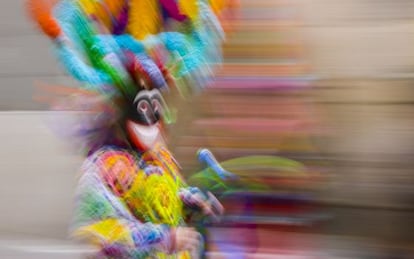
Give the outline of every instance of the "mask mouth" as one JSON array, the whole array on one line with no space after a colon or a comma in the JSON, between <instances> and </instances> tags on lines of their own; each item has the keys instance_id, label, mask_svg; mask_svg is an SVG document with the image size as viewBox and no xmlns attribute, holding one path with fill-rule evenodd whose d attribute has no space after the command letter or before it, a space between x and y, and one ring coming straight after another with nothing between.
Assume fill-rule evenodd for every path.
<instances>
[{"instance_id":1,"label":"mask mouth","mask_svg":"<svg viewBox=\"0 0 414 259\"><path fill-rule=\"evenodd\" d=\"M129 137L134 145L139 149L143 151L149 150L158 144L165 144L164 139L161 132L161 128L159 122L151 125L144 125L131 120L126 121L126 127Z\"/></svg>"}]
</instances>

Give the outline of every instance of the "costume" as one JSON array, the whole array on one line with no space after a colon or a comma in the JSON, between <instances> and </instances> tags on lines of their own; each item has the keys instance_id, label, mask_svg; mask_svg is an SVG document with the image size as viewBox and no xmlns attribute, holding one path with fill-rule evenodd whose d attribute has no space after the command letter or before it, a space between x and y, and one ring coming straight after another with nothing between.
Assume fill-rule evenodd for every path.
<instances>
[{"instance_id":1,"label":"costume","mask_svg":"<svg viewBox=\"0 0 414 259\"><path fill-rule=\"evenodd\" d=\"M77 235L92 238L94 242L103 247L103 254L116 258L144 258L148 255L156 255L161 258L167 254L174 254L173 233L171 227L176 227L185 224L182 211L186 200L191 203L191 198L188 194L192 188L187 187L182 178L178 175L176 166L167 150L157 150L153 154L161 157L144 159L137 153L129 149L124 149L113 146L108 146L100 149L87 158L82 168L83 173L80 179L77 194L76 216L74 228ZM189 258L188 253L181 253L182 258Z\"/></svg>"},{"instance_id":2,"label":"costume","mask_svg":"<svg viewBox=\"0 0 414 259\"><path fill-rule=\"evenodd\" d=\"M149 257L166 258L189 258L197 253L184 249L179 250L176 232L179 228L186 225L186 211L203 210L206 204L214 214L220 214L221 208L217 200L194 187L188 187L180 173L180 167L165 144L164 125L172 122L175 118L163 99L163 94L168 93L173 86L184 96L197 92L207 84L212 72L211 64L221 62L220 45L225 36L217 16L226 5L226 1L190 0L63 0L53 4L48 0L39 1L31 0L29 6L30 14L41 28L53 41L56 53L67 73L80 82L84 91L76 97L79 104L94 115L76 119L76 128L71 127L71 137L80 139L87 156L82 168L76 195L75 218L73 226L73 234L96 244L102 248L100 255L106 258L145 258ZM92 97L94 102L82 101Z\"/></svg>"}]
</instances>

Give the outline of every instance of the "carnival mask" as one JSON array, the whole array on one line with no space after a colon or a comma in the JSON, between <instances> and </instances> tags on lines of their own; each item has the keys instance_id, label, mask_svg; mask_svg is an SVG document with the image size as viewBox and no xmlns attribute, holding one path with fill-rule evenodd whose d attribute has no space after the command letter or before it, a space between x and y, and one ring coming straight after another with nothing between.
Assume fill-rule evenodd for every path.
<instances>
[{"instance_id":1,"label":"carnival mask","mask_svg":"<svg viewBox=\"0 0 414 259\"><path fill-rule=\"evenodd\" d=\"M128 135L133 145L141 151L145 151L152 148L158 144L164 144L164 138L162 132L162 117L167 107L165 102L159 90L157 89L150 90L143 90L139 91L134 100L126 122L126 127Z\"/></svg>"}]
</instances>

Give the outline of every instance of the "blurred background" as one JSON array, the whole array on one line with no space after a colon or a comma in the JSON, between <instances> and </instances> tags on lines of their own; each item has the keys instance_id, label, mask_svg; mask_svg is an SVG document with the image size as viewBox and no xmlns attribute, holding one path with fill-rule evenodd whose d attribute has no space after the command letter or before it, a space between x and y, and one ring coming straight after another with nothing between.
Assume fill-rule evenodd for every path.
<instances>
[{"instance_id":1,"label":"blurred background","mask_svg":"<svg viewBox=\"0 0 414 259\"><path fill-rule=\"evenodd\" d=\"M286 212L285 204L267 204L265 219L258 208L252 217L253 223L237 222L212 229L212 250L210 254L213 258L265 258L414 258L414 161L414 121L411 116L414 111L414 2L409 0L240 0L240 8L224 47L224 62L211 87L204 93L190 100L177 101L178 121L172 130L170 146L188 176L200 169L195 153L199 147L209 147L220 161L247 155L275 155L301 162L309 169L300 181L276 181L271 194L305 194L313 212L297 210L295 216ZM75 176L83 158L67 150L65 143L52 134L47 125L48 106L34 100L36 82L58 85L76 85L63 71L52 54L50 41L36 31L24 13L23 0L2 0L0 4L0 85L0 175L0 258L78 258L91 252L91 248L74 244L66 238L71 216L73 189L76 184ZM251 174L268 180L281 179L280 174L270 172L262 173L252 170ZM250 235L254 238L234 241L231 248L221 246L234 237Z\"/></svg>"}]
</instances>

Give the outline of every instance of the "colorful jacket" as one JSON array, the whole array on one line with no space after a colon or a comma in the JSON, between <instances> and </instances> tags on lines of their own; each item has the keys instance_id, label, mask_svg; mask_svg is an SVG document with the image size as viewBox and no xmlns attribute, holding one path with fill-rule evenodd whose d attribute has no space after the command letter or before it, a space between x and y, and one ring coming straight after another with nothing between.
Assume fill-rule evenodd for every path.
<instances>
[{"instance_id":1,"label":"colorful jacket","mask_svg":"<svg viewBox=\"0 0 414 259\"><path fill-rule=\"evenodd\" d=\"M177 255L174 250L174 235L172 228L185 225L183 210L185 204L192 205L191 196L195 188L187 187L178 171L178 166L169 152L164 148L158 148L154 151L145 153L141 156L134 151L111 146L107 146L97 151L87 158L83 165L76 194L75 217L73 227L73 232L76 237L85 238L97 245L101 248L101 255L107 258L145 258L155 255L159 258L166 258ZM179 258L189 258L188 253L181 253Z\"/></svg>"}]
</instances>

